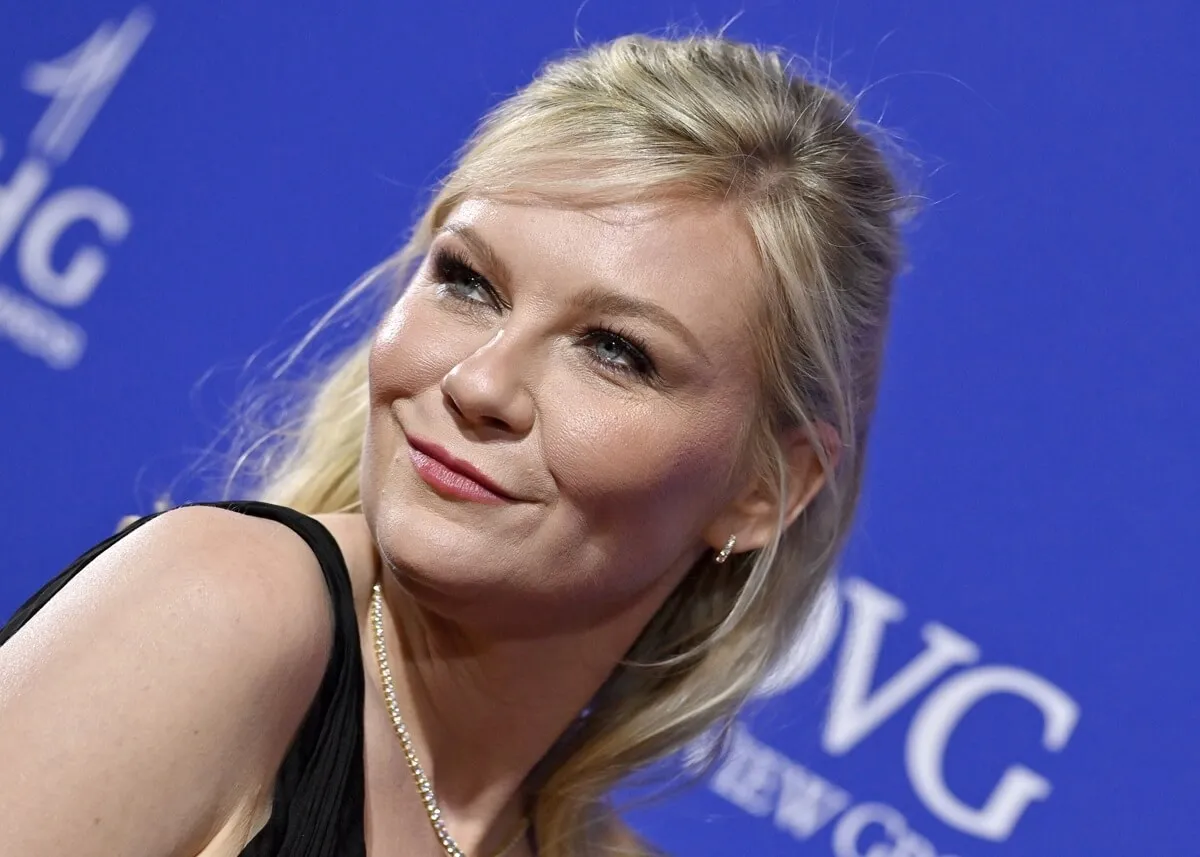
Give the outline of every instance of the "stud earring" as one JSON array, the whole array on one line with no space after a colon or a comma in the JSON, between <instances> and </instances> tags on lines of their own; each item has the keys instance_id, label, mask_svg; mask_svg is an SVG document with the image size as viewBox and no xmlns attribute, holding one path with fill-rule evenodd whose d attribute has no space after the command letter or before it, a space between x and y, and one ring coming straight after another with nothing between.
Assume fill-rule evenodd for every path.
<instances>
[{"instance_id":1,"label":"stud earring","mask_svg":"<svg viewBox=\"0 0 1200 857\"><path fill-rule=\"evenodd\" d=\"M736 535L731 535L720 551L715 557L714 561L719 564L725 563L731 554L736 543Z\"/></svg>"}]
</instances>

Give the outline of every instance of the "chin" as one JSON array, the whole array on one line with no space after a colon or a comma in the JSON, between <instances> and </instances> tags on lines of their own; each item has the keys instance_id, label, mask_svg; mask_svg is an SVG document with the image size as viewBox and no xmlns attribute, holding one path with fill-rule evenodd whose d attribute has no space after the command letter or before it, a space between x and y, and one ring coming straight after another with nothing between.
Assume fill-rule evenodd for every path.
<instances>
[{"instance_id":1,"label":"chin","mask_svg":"<svg viewBox=\"0 0 1200 857\"><path fill-rule=\"evenodd\" d=\"M509 544L490 544L491 540L465 523L448 518L419 504L399 498L389 499L386 492L376 502L368 521L384 566L390 569L401 584L415 595L427 594L459 604L494 596L512 577L504 572Z\"/></svg>"}]
</instances>

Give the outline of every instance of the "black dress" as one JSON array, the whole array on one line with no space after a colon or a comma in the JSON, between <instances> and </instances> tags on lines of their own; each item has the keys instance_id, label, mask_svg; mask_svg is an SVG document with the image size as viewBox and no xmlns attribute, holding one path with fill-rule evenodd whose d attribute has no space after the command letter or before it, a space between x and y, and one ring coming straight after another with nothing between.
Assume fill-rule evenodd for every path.
<instances>
[{"instance_id":1,"label":"black dress","mask_svg":"<svg viewBox=\"0 0 1200 857\"><path fill-rule=\"evenodd\" d=\"M205 504L283 523L303 538L319 561L334 609L335 623L331 658L316 696L283 761L276 779L271 815L265 826L241 852L241 857L365 857L364 814L363 717L364 680L358 628L348 570L336 541L318 521L291 509L255 501ZM35 593L0 630L1 646L90 561L127 534L155 516L148 516L94 547Z\"/></svg>"}]
</instances>

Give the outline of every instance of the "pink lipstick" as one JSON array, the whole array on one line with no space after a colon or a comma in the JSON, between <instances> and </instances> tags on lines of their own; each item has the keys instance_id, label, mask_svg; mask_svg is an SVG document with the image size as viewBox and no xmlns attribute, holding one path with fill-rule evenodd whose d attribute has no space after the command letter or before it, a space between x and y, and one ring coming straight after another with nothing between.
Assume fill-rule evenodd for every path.
<instances>
[{"instance_id":1,"label":"pink lipstick","mask_svg":"<svg viewBox=\"0 0 1200 857\"><path fill-rule=\"evenodd\" d=\"M469 464L454 457L437 445L409 437L409 456L418 475L438 493L444 497L498 505L512 502L516 499L506 493L497 485Z\"/></svg>"}]
</instances>

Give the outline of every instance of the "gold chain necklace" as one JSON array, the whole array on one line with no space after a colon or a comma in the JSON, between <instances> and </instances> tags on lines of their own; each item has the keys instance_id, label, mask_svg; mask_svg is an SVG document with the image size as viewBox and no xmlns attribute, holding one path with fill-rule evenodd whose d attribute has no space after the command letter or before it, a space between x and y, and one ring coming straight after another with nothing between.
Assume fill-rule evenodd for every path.
<instances>
[{"instance_id":1,"label":"gold chain necklace","mask_svg":"<svg viewBox=\"0 0 1200 857\"><path fill-rule=\"evenodd\" d=\"M395 732L400 741L407 763L415 781L431 825L447 857L467 857L450 835L442 819L442 813L432 787L416 755L410 735L400 713L386 649L383 622L383 600L381 584L376 583L373 588L370 611L375 651L381 677L384 695ZM492 857L501 857L510 851L525 834L529 823L525 820L511 839Z\"/></svg>"}]
</instances>

